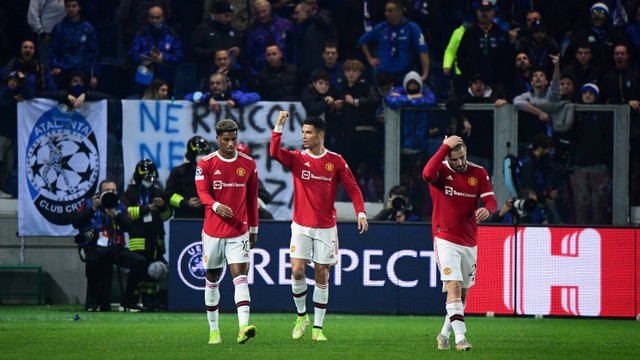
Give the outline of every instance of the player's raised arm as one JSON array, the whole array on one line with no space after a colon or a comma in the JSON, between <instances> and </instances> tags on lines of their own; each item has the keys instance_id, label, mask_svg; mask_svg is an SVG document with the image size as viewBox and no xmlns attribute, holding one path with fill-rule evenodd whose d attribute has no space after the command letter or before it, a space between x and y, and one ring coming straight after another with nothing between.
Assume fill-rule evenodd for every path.
<instances>
[{"instance_id":1,"label":"player's raised arm","mask_svg":"<svg viewBox=\"0 0 640 360\"><path fill-rule=\"evenodd\" d=\"M291 163L292 158L291 158L289 150L282 148L282 135L284 124L290 115L288 111L279 111L277 120L274 128L272 132L272 136L270 144L270 156L272 157L285 166L289 167Z\"/></svg>"}]
</instances>

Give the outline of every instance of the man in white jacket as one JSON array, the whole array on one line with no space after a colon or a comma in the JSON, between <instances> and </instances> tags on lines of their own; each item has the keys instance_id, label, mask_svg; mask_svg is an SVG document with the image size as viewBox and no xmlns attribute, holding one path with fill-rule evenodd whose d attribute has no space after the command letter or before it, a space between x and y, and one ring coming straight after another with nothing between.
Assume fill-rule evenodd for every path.
<instances>
[{"instance_id":1,"label":"man in white jacket","mask_svg":"<svg viewBox=\"0 0 640 360\"><path fill-rule=\"evenodd\" d=\"M38 43L38 52L40 57L40 61L46 66L48 66L47 49L50 39L50 35L53 28L59 22L66 16L64 0L30 0L27 16L28 23L32 31L37 34L39 38Z\"/></svg>"}]
</instances>

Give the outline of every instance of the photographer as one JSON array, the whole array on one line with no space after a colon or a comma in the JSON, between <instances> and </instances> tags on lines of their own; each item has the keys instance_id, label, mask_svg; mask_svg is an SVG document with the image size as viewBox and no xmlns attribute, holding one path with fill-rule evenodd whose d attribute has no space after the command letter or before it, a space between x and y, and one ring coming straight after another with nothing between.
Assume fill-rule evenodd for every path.
<instances>
[{"instance_id":1,"label":"photographer","mask_svg":"<svg viewBox=\"0 0 640 360\"><path fill-rule=\"evenodd\" d=\"M527 188L520 190L517 198L513 198L507 199L499 211L495 213L486 221L490 223L500 223L513 224L515 219L517 218L519 224L547 224L545 206L540 206L537 202L537 196L534 190Z\"/></svg>"},{"instance_id":2,"label":"photographer","mask_svg":"<svg viewBox=\"0 0 640 360\"><path fill-rule=\"evenodd\" d=\"M145 271L146 266L144 257L131 252L125 246L124 232L129 230L131 222L123 205L119 203L116 183L111 180L103 180L99 186L100 193L87 200L79 210L72 224L80 233L75 237L75 241L84 253L84 260L86 264L87 290L86 311L110 311L111 295L112 269L113 264L117 264L130 270L126 289L121 300L122 306L127 307L134 311L139 310L135 304L134 297L134 292Z\"/></svg>"},{"instance_id":3,"label":"photographer","mask_svg":"<svg viewBox=\"0 0 640 360\"><path fill-rule=\"evenodd\" d=\"M408 203L408 192L406 187L401 185L396 185L389 190L388 201L387 199L386 207L379 212L373 219L375 221L394 221L398 223L422 221L421 217L414 213L411 204Z\"/></svg>"}]
</instances>

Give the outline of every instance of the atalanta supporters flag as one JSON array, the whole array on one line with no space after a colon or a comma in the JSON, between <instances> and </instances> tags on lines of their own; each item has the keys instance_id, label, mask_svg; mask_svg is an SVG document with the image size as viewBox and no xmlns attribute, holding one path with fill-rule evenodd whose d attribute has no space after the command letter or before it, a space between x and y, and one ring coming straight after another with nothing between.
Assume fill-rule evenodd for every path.
<instances>
[{"instance_id":1,"label":"atalanta supporters flag","mask_svg":"<svg viewBox=\"0 0 640 360\"><path fill-rule=\"evenodd\" d=\"M20 236L68 236L76 233L71 224L78 209L86 199L97 193L99 182L106 177L106 146L107 106L106 101L92 102L85 102L80 110L69 111L55 101L46 99L35 99L30 101L24 101L18 104L18 161L19 183L18 226Z\"/></svg>"}]
</instances>

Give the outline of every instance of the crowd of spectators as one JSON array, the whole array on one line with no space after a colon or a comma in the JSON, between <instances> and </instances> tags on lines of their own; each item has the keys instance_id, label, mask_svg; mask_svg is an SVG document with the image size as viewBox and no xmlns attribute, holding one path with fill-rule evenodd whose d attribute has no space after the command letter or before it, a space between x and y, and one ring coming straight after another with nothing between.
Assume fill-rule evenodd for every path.
<instances>
[{"instance_id":1,"label":"crowd of spectators","mask_svg":"<svg viewBox=\"0 0 640 360\"><path fill-rule=\"evenodd\" d=\"M595 150L583 140L601 134L612 137L610 119L596 114L573 114L565 104L625 104L631 106L631 154L640 151L640 81L637 62L640 51L640 5L635 1L538 0L534 1L492 0L131 0L15 0L0 4L0 72L4 107L31 96L45 96L54 90L62 92L70 107L77 108L92 92L120 98L181 99L207 103L212 112L261 100L302 102L309 114L325 116L329 129L328 145L346 156L368 202L384 200L381 186L384 119L380 110L382 102L418 104L419 112L402 118L403 182L415 212L426 218L430 212L426 192L417 184L411 171L422 167L430 155L427 139L455 133L464 137L477 161L490 169L492 140L491 121L484 112L460 110L465 103L514 104L519 108L520 156L526 158L537 135L546 135L555 145L540 161L558 163L567 175L557 182L556 195L583 207L590 201L574 198L577 185L582 195L609 190L612 139L596 143L603 155L594 160L581 152ZM550 209L549 222L561 223L594 221L608 223L611 214L598 215L596 221L577 209ZM630 205L640 205L640 156L630 156ZM452 118L443 122L420 107L445 102ZM194 88L185 90L181 67L195 65ZM2 156L14 146L13 131L0 134ZM598 185L576 180L591 176L595 166ZM3 124L14 122L11 112L2 114ZM548 196L538 193L538 201L547 203ZM2 167L13 166L11 161L3 160ZM606 194L593 201L600 205ZM583 93L596 94L585 100ZM600 129L592 132L587 123ZM551 176L541 172L539 179Z\"/></svg>"}]
</instances>

